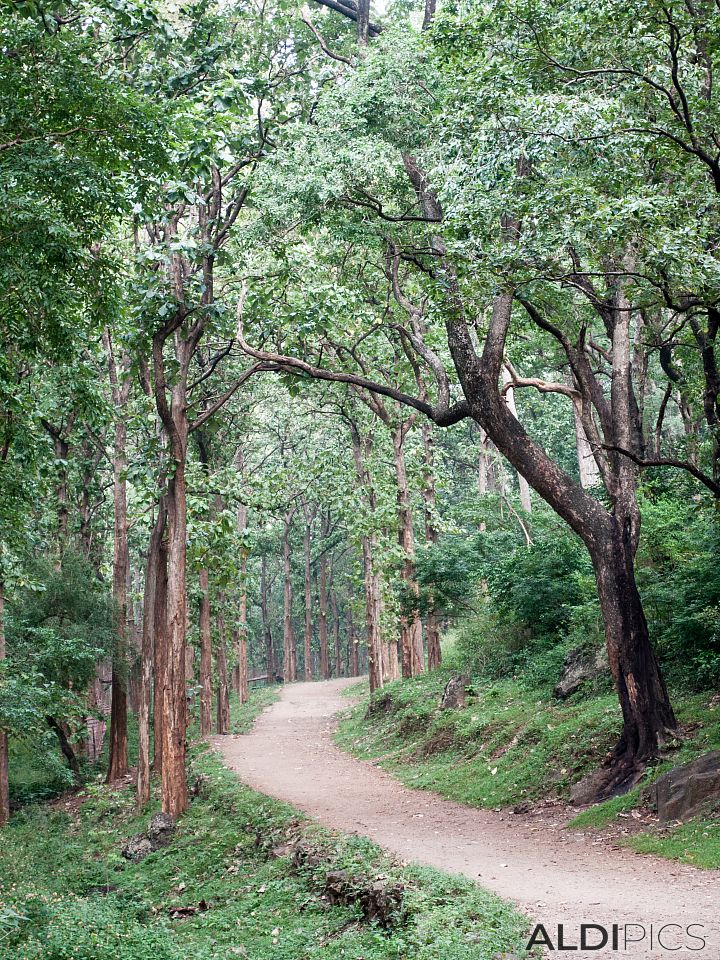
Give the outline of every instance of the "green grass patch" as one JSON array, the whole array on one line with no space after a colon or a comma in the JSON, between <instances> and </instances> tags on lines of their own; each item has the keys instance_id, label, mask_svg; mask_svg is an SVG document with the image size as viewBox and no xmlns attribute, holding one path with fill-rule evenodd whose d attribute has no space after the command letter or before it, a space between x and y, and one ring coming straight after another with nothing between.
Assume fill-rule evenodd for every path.
<instances>
[{"instance_id":1,"label":"green grass patch","mask_svg":"<svg viewBox=\"0 0 720 960\"><path fill-rule=\"evenodd\" d=\"M250 692L250 697L247 703L241 704L236 694L232 694L230 702L231 712L231 730L233 734L240 734L247 733L251 728L254 721L259 714L278 699L281 689L279 685L269 685L254 688Z\"/></svg>"},{"instance_id":2,"label":"green grass patch","mask_svg":"<svg viewBox=\"0 0 720 960\"><path fill-rule=\"evenodd\" d=\"M640 853L652 854L690 864L705 869L720 869L720 819L716 818L712 819L698 818L666 831L655 830L629 837L626 843Z\"/></svg>"},{"instance_id":3,"label":"green grass patch","mask_svg":"<svg viewBox=\"0 0 720 960\"><path fill-rule=\"evenodd\" d=\"M151 811L137 817L130 790L115 791L99 785L85 789L85 804L69 813L38 805L17 814L0 834L0 953L4 960L230 960L235 956L263 960L449 960L485 960L520 949L527 921L507 904L468 881L429 869L399 866L368 841L334 834L304 820L295 810L246 788L202 745L193 751L190 776L205 775L205 788L182 819L172 843L135 865L120 857L122 839L145 828ZM358 906L331 906L323 895L324 874L339 868L371 881L381 876L404 885L403 913L388 931L363 919ZM286 855L273 855L272 848L299 837L320 855L318 861L297 869ZM172 908L188 908L186 919L173 918Z\"/></svg>"}]
</instances>

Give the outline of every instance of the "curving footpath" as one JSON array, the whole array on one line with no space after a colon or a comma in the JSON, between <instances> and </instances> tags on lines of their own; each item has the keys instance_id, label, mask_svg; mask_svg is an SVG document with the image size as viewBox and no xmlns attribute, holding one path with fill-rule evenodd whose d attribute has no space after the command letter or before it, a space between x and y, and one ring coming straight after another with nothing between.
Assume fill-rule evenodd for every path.
<instances>
[{"instance_id":1,"label":"curving footpath","mask_svg":"<svg viewBox=\"0 0 720 960\"><path fill-rule=\"evenodd\" d=\"M344 832L363 834L403 860L418 862L472 878L482 886L517 904L533 921L544 923L556 950L547 955L557 957L644 960L678 957L720 960L720 875L597 843L588 837L525 817L466 807L424 791L413 791L373 765L344 754L332 741L337 713L349 705L341 690L357 680L342 679L316 683L298 683L283 688L281 698L258 717L250 734L212 739L228 766L251 788L288 802L325 825ZM565 947L578 946L581 922L606 926L610 940L606 949L557 951L558 923L564 924ZM612 948L612 925L641 924L618 930L618 950ZM590 929L588 943L597 943L602 934ZM634 941L625 950L624 934Z\"/></svg>"}]
</instances>

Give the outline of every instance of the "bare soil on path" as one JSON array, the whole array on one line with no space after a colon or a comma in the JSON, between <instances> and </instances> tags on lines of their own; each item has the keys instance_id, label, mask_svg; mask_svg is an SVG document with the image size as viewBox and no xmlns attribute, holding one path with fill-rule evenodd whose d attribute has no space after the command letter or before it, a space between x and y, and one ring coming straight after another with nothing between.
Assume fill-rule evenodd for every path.
<instances>
[{"instance_id":1,"label":"bare soil on path","mask_svg":"<svg viewBox=\"0 0 720 960\"><path fill-rule=\"evenodd\" d=\"M572 958L631 958L637 960L678 957L720 960L720 874L611 847L580 833L564 830L557 821L466 807L429 792L411 790L372 764L352 758L340 750L332 740L338 713L349 705L341 691L356 680L292 684L283 689L280 699L258 717L250 734L213 738L227 765L250 787L291 804L330 828L366 836L397 857L466 876L519 906L533 921L543 923L557 948L557 925L564 924L566 946L578 945L580 923L627 926L629 939L644 939L625 948L625 930L619 930L619 950L606 949L570 952ZM691 934L705 939L707 945L683 932L692 924ZM590 931L592 943L601 935Z\"/></svg>"}]
</instances>

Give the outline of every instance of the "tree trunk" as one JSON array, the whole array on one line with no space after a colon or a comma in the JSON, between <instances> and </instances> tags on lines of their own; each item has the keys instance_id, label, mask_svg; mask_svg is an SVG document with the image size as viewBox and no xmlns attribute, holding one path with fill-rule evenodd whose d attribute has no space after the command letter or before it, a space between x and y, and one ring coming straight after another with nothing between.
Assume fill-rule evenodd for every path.
<instances>
[{"instance_id":1,"label":"tree trunk","mask_svg":"<svg viewBox=\"0 0 720 960\"><path fill-rule=\"evenodd\" d=\"M312 681L312 643L313 621L312 598L311 553L312 517L306 508L305 518L304 541L304 619L304 672L306 681Z\"/></svg>"},{"instance_id":2,"label":"tree trunk","mask_svg":"<svg viewBox=\"0 0 720 960\"><path fill-rule=\"evenodd\" d=\"M219 598L218 604L219 608L217 616L218 641L216 653L217 685L217 734L226 735L230 733L230 705L226 647L225 626L224 615L222 607L222 598Z\"/></svg>"},{"instance_id":3,"label":"tree trunk","mask_svg":"<svg viewBox=\"0 0 720 960\"><path fill-rule=\"evenodd\" d=\"M633 556L634 552L628 524L623 525L614 518L608 520L609 532L597 537L598 542L591 552L605 628L605 634L610 666L619 698L623 716L623 732L611 759L607 779L595 790L594 795L603 798L634 784L643 770L647 760L657 757L659 749L677 726L666 687L651 645L646 621L635 579Z\"/></svg>"},{"instance_id":4,"label":"tree trunk","mask_svg":"<svg viewBox=\"0 0 720 960\"><path fill-rule=\"evenodd\" d=\"M352 613L352 609L348 604L348 633L349 655L349 670L351 676L358 676L360 672L359 665L359 642L355 630L354 621Z\"/></svg>"},{"instance_id":5,"label":"tree trunk","mask_svg":"<svg viewBox=\"0 0 720 960\"><path fill-rule=\"evenodd\" d=\"M294 511L291 509L286 515L284 523L283 546L284 598L283 633L283 673L285 682L293 682L297 679L296 668L296 643L292 615L292 578L290 536L291 525Z\"/></svg>"},{"instance_id":6,"label":"tree trunk","mask_svg":"<svg viewBox=\"0 0 720 960\"><path fill-rule=\"evenodd\" d=\"M6 730L0 730L0 827L8 821L10 815L9 794L8 743L8 736ZM0 579L0 663L4 660L6 656L4 599L4 583Z\"/></svg>"},{"instance_id":7,"label":"tree trunk","mask_svg":"<svg viewBox=\"0 0 720 960\"><path fill-rule=\"evenodd\" d=\"M237 627L233 632L233 642L236 658L236 664L234 673L235 681L235 688L241 703L246 703L249 698L249 688L247 642L248 629L247 624L248 606L247 583L247 570L248 552L243 543L240 552L240 573L238 623ZM241 503L238 507L237 526L241 538L245 533L247 526L247 507Z\"/></svg>"},{"instance_id":8,"label":"tree trunk","mask_svg":"<svg viewBox=\"0 0 720 960\"><path fill-rule=\"evenodd\" d=\"M333 620L334 652L335 652L335 676L339 677L343 676L343 661L340 640L340 623L338 605L337 593L333 586L330 592L331 607Z\"/></svg>"},{"instance_id":9,"label":"tree trunk","mask_svg":"<svg viewBox=\"0 0 720 960\"><path fill-rule=\"evenodd\" d=\"M521 506L526 513L530 513L532 509L529 484L523 475L517 471ZM514 395L514 390L510 387L505 390L505 401L513 417L517 418L517 410ZM504 386L510 383L512 378L507 368L503 365L502 372L502 378Z\"/></svg>"},{"instance_id":10,"label":"tree trunk","mask_svg":"<svg viewBox=\"0 0 720 960\"><path fill-rule=\"evenodd\" d=\"M434 459L434 441L432 428L429 422L424 421L421 429L424 456L422 493L424 505L425 540L430 547L434 546L439 538L436 523L436 493ZM440 642L440 623L431 598L426 619L426 631L428 655L428 670L437 669L441 664L442 656Z\"/></svg>"},{"instance_id":11,"label":"tree trunk","mask_svg":"<svg viewBox=\"0 0 720 960\"><path fill-rule=\"evenodd\" d=\"M73 773L73 779L77 785L80 780L80 769L76 754L71 745L66 731L61 723L56 720L53 716L48 715L45 719L48 727L54 731L58 739L61 751Z\"/></svg>"},{"instance_id":12,"label":"tree trunk","mask_svg":"<svg viewBox=\"0 0 720 960\"><path fill-rule=\"evenodd\" d=\"M162 810L175 819L187 809L188 801L185 769L187 708L185 670L185 642L187 623L186 543L187 539L187 514L185 464L184 457L178 462L176 457L175 472L169 486L168 497L167 661L167 681L164 686L163 709L162 776ZM186 450L187 438L185 434L182 448Z\"/></svg>"},{"instance_id":13,"label":"tree trunk","mask_svg":"<svg viewBox=\"0 0 720 960\"><path fill-rule=\"evenodd\" d=\"M114 486L114 547L113 570L113 597L116 606L117 624L117 640L112 662L111 706L109 740L109 757L107 783L125 776L128 772L127 715L127 680L125 667L127 662L127 618L129 563L127 506L127 492L125 474L127 467L126 447L127 439L127 424L121 415L116 420L113 464Z\"/></svg>"},{"instance_id":14,"label":"tree trunk","mask_svg":"<svg viewBox=\"0 0 720 960\"><path fill-rule=\"evenodd\" d=\"M158 550L153 623L154 627L153 678L153 772L160 773L162 769L162 751L165 738L164 729L164 704L166 696L166 689L169 682L168 667L167 591L168 587L168 553L165 532L159 543Z\"/></svg>"},{"instance_id":15,"label":"tree trunk","mask_svg":"<svg viewBox=\"0 0 720 960\"><path fill-rule=\"evenodd\" d=\"M261 561L261 615L265 645L267 670L267 674L273 683L276 678L276 668L273 639L269 615L269 609L268 598L269 590L267 568L267 557L263 555Z\"/></svg>"},{"instance_id":16,"label":"tree trunk","mask_svg":"<svg viewBox=\"0 0 720 960\"><path fill-rule=\"evenodd\" d=\"M212 731L212 705L213 701L212 680L212 645L208 569L202 569L199 574L201 596L199 616L200 652L200 737L208 737Z\"/></svg>"},{"instance_id":17,"label":"tree trunk","mask_svg":"<svg viewBox=\"0 0 720 960\"><path fill-rule=\"evenodd\" d=\"M164 501L161 499L158 509L158 515L149 540L143 599L143 618L141 664L138 703L138 756L136 786L136 804L140 810L150 801L150 709L155 627L155 608L157 593L158 570L161 541L164 533L166 518Z\"/></svg>"},{"instance_id":18,"label":"tree trunk","mask_svg":"<svg viewBox=\"0 0 720 960\"><path fill-rule=\"evenodd\" d=\"M330 679L330 668L328 644L328 597L327 574L327 554L322 553L319 560L318 590L319 596L319 641L320 663L320 674L322 679Z\"/></svg>"},{"instance_id":19,"label":"tree trunk","mask_svg":"<svg viewBox=\"0 0 720 960\"><path fill-rule=\"evenodd\" d=\"M409 487L404 453L405 425L401 424L394 428L392 435L397 489L398 523L398 539L404 557L401 572L405 588L405 604L412 604L412 609L406 610L400 619L400 629L402 660L402 676L407 678L424 672L424 654L422 630L418 607L419 591L415 573L415 547L412 512Z\"/></svg>"}]
</instances>

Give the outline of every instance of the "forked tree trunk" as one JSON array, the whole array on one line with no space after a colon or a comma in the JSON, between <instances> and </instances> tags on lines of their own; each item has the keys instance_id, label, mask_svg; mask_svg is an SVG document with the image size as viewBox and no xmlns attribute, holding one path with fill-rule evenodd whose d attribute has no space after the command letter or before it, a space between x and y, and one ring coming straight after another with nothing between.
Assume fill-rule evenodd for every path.
<instances>
[{"instance_id":1,"label":"forked tree trunk","mask_svg":"<svg viewBox=\"0 0 720 960\"><path fill-rule=\"evenodd\" d=\"M283 620L283 672L285 682L293 682L297 679L296 666L296 643L292 615L292 577L290 539L290 532L294 510L289 510L285 518L283 540L284 603Z\"/></svg>"},{"instance_id":2,"label":"forked tree trunk","mask_svg":"<svg viewBox=\"0 0 720 960\"><path fill-rule=\"evenodd\" d=\"M164 501L161 499L158 509L158 514L149 541L143 597L143 617L141 663L138 697L138 755L136 785L136 805L141 810L150 800L150 711L155 631L155 615L160 547L165 527L166 518Z\"/></svg>"},{"instance_id":3,"label":"forked tree trunk","mask_svg":"<svg viewBox=\"0 0 720 960\"><path fill-rule=\"evenodd\" d=\"M157 560L157 569L155 577L155 594L153 622L154 629L153 670L153 772L160 773L162 769L162 753L165 736L163 728L164 724L163 706L166 695L165 691L168 681L168 668L167 664L168 650L167 605L168 570L167 544L165 534L160 539Z\"/></svg>"},{"instance_id":4,"label":"forked tree trunk","mask_svg":"<svg viewBox=\"0 0 720 960\"><path fill-rule=\"evenodd\" d=\"M398 539L404 557L401 570L401 575L405 586L406 602L412 604L412 608L400 617L400 634L402 661L402 674L405 678L424 673L424 654L422 630L418 607L419 592L415 569L415 545L412 512L404 451L405 425L401 424L394 428L392 434L397 491L398 523Z\"/></svg>"},{"instance_id":5,"label":"forked tree trunk","mask_svg":"<svg viewBox=\"0 0 720 960\"><path fill-rule=\"evenodd\" d=\"M424 421L421 429L424 455L422 492L424 504L425 541L431 547L438 541L438 533L436 523L436 492L434 458L434 441L432 428L429 422ZM442 656L440 642L440 623L431 598L426 619L426 630L428 657L428 670L435 669L441 665Z\"/></svg>"},{"instance_id":6,"label":"forked tree trunk","mask_svg":"<svg viewBox=\"0 0 720 960\"><path fill-rule=\"evenodd\" d=\"M208 569L202 569L199 574L201 594L199 617L200 651L200 731L201 737L209 736L212 731L212 705L213 701L212 678L212 645Z\"/></svg>"},{"instance_id":7,"label":"forked tree trunk","mask_svg":"<svg viewBox=\"0 0 720 960\"><path fill-rule=\"evenodd\" d=\"M230 703L226 647L225 624L221 597L218 602L219 608L217 619L218 641L216 653L217 685L217 734L226 735L230 733Z\"/></svg>"},{"instance_id":8,"label":"forked tree trunk","mask_svg":"<svg viewBox=\"0 0 720 960\"><path fill-rule=\"evenodd\" d=\"M10 815L9 794L8 736L6 730L0 730L0 827L8 821ZM0 579L0 662L4 660L6 656L4 597L4 584Z\"/></svg>"}]
</instances>

